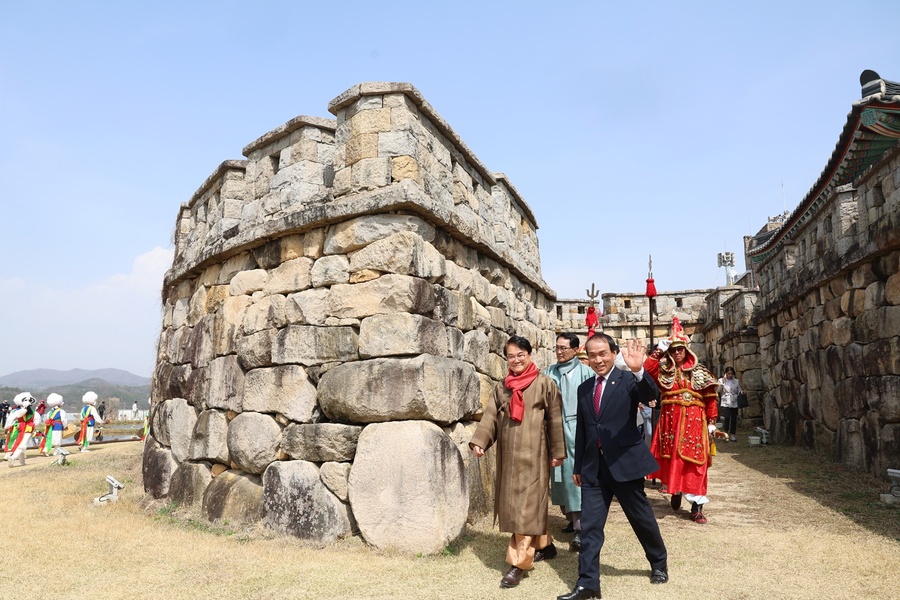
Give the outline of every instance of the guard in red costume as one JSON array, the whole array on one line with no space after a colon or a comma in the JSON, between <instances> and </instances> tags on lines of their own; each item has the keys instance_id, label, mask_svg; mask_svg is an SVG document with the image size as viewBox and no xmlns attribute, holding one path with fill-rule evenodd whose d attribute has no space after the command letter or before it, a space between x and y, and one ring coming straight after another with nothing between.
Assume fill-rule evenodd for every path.
<instances>
[{"instance_id":1,"label":"guard in red costume","mask_svg":"<svg viewBox=\"0 0 900 600\"><path fill-rule=\"evenodd\" d=\"M661 412L650 449L661 468L647 477L661 480L661 491L672 494L670 503L674 511L680 508L683 494L691 504L691 519L700 524L708 522L703 513L703 505L707 503L708 467L710 463L710 435L714 432L717 418L717 379L708 369L699 363L695 354L688 348L689 340L676 316L673 320L671 336L661 341L645 362L644 369L655 379L661 394Z\"/></svg>"}]
</instances>

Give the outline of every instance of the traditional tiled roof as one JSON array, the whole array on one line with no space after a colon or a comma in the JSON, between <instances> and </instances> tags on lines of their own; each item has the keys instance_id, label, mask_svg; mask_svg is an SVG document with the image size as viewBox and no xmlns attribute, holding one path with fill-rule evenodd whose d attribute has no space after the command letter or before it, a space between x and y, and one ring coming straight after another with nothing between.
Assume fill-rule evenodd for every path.
<instances>
[{"instance_id":1,"label":"traditional tiled roof","mask_svg":"<svg viewBox=\"0 0 900 600\"><path fill-rule=\"evenodd\" d=\"M900 138L900 83L884 80L875 71L866 70L861 75L862 99L854 103L834 151L821 175L794 211L787 217L783 226L770 236L757 236L748 252L751 262L756 263L764 261L805 223L810 220L838 187L851 183L882 157L885 152L897 145Z\"/></svg>"}]
</instances>

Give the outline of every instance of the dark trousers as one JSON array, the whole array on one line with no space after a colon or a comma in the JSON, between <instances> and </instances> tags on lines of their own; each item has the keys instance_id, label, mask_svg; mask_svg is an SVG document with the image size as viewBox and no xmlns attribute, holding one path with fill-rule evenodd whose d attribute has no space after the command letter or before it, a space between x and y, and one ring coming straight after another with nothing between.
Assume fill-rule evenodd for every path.
<instances>
[{"instance_id":1,"label":"dark trousers","mask_svg":"<svg viewBox=\"0 0 900 600\"><path fill-rule=\"evenodd\" d=\"M605 540L604 529L613 495L617 498L631 526L643 548L651 568L666 569L667 551L659 530L657 521L644 491L644 479L621 482L614 481L604 460L601 456L598 478L599 485L591 487L582 485L582 545L579 555L579 577L576 584L592 590L600 590L599 577L600 573L599 555Z\"/></svg>"},{"instance_id":2,"label":"dark trousers","mask_svg":"<svg viewBox=\"0 0 900 600\"><path fill-rule=\"evenodd\" d=\"M739 408L733 407L722 407L722 411L724 418L723 430L724 429L730 434L735 434L737 425Z\"/></svg>"}]
</instances>

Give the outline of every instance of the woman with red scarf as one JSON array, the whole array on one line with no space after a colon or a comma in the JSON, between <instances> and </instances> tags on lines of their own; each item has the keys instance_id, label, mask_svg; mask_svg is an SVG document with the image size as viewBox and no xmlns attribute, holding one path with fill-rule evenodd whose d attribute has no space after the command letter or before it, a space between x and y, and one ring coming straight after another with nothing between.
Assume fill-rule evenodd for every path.
<instances>
[{"instance_id":1,"label":"woman with red scarf","mask_svg":"<svg viewBox=\"0 0 900 600\"><path fill-rule=\"evenodd\" d=\"M562 424L562 407L559 389L552 379L540 373L531 358L532 347L528 339L515 335L508 340L505 349L509 372L504 381L495 386L478 428L469 444L477 458L483 457L486 450L497 443L494 515L501 531L512 533L505 559L511 566L501 580L501 587L515 587L533 567L533 563L555 557L557 553L548 529L548 510L551 466L558 467L566 456L565 443Z\"/></svg>"}]
</instances>

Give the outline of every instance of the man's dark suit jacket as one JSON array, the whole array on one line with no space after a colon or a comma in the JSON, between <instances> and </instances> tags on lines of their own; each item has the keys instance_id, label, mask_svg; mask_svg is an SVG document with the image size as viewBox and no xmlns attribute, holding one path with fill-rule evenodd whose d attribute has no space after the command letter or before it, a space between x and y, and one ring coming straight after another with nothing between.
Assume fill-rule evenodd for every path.
<instances>
[{"instance_id":1,"label":"man's dark suit jacket","mask_svg":"<svg viewBox=\"0 0 900 600\"><path fill-rule=\"evenodd\" d=\"M599 460L605 460L611 474L616 481L628 481L640 479L657 470L659 466L647 447L636 424L638 402L646 404L658 397L658 387L646 371L641 380L636 381L633 373L614 368L608 374L601 397L599 418L595 413L593 405L593 394L596 377L585 381L578 387L578 414L575 441L574 473L581 475L582 486L593 487L598 485Z\"/></svg>"}]
</instances>

